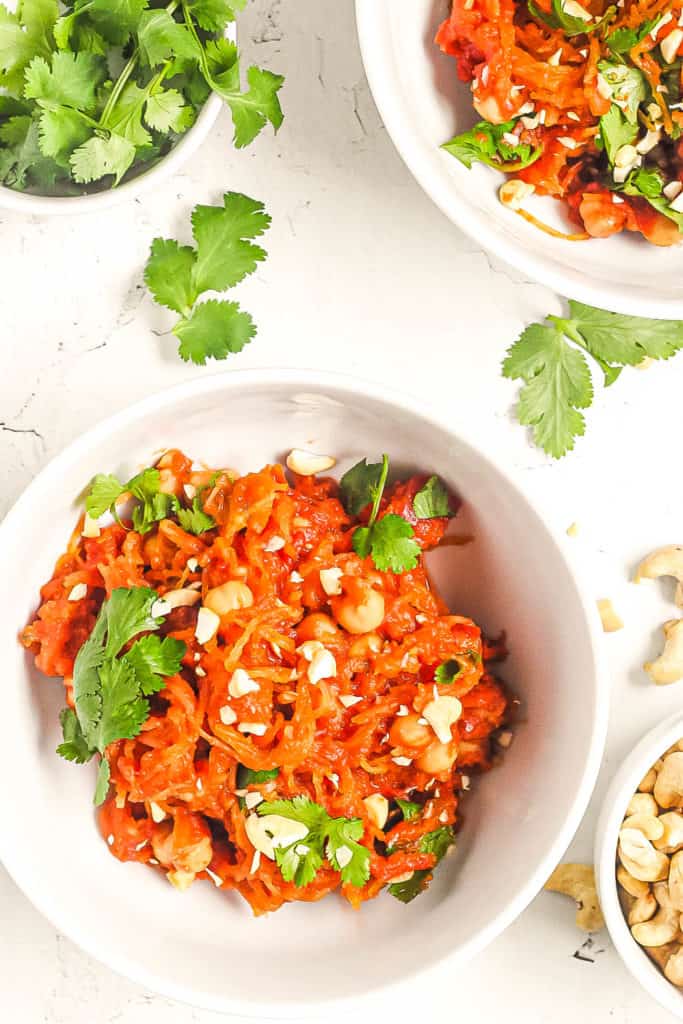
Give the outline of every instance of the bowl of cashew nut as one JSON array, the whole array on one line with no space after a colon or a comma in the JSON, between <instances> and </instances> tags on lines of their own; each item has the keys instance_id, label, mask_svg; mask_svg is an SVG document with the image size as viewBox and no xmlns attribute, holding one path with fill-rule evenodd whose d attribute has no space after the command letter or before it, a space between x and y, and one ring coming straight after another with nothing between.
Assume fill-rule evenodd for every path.
<instances>
[{"instance_id":1,"label":"bowl of cashew nut","mask_svg":"<svg viewBox=\"0 0 683 1024\"><path fill-rule=\"evenodd\" d=\"M627 967L652 997L677 1017L683 1020L683 713L678 712L652 730L638 744L619 769L608 791L597 827L595 853L596 878L602 911L613 942Z\"/></svg>"}]
</instances>

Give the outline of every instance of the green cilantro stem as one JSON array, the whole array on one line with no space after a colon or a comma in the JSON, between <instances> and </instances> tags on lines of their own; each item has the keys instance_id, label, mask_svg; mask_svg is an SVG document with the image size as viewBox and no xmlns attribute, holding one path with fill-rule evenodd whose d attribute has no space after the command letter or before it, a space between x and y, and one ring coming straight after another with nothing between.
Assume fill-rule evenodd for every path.
<instances>
[{"instance_id":1,"label":"green cilantro stem","mask_svg":"<svg viewBox=\"0 0 683 1024\"><path fill-rule=\"evenodd\" d=\"M388 477L389 465L389 456L383 453L382 458L382 468L372 506L371 513L368 523L368 527L372 526L376 520L379 510L381 501Z\"/></svg>"}]
</instances>

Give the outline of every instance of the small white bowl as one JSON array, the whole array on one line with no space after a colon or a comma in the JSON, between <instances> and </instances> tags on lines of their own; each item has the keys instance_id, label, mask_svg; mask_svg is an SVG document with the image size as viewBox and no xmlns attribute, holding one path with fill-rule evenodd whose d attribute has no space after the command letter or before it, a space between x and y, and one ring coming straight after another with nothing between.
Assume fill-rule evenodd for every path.
<instances>
[{"instance_id":1,"label":"small white bowl","mask_svg":"<svg viewBox=\"0 0 683 1024\"><path fill-rule=\"evenodd\" d=\"M645 735L621 765L609 786L600 814L596 830L594 859L599 897L606 924L615 947L631 974L656 1001L679 1019L683 1019L683 992L670 983L633 938L619 902L616 878L616 855L619 831L629 802L647 771L670 746L683 737L683 712L676 712Z\"/></svg>"},{"instance_id":2,"label":"small white bowl","mask_svg":"<svg viewBox=\"0 0 683 1024\"><path fill-rule=\"evenodd\" d=\"M457 80L455 59L440 52L434 41L436 30L449 13L450 0L355 0L358 32L367 77L380 115L398 151L423 189L451 220L478 243L517 269L564 295L613 311L658 318L683 319L683 251L680 245L663 250L626 231L609 239L572 242L551 237L501 205L496 194L504 176L492 169L478 164L469 170L439 147L455 134L471 127L479 118L472 106L470 88ZM546 223L567 231L567 221L558 202L549 198L534 197L528 208Z\"/></svg>"},{"instance_id":3,"label":"small white bowl","mask_svg":"<svg viewBox=\"0 0 683 1024\"><path fill-rule=\"evenodd\" d=\"M189 160L211 132L223 105L221 98L216 93L211 92L194 123L179 139L169 152L148 169L115 188L74 196L43 196L15 190L0 184L0 207L26 214L45 216L80 214L101 211L132 200L156 188L177 172ZM234 23L226 32L226 37L234 41L236 35Z\"/></svg>"},{"instance_id":4,"label":"small white bowl","mask_svg":"<svg viewBox=\"0 0 683 1024\"><path fill-rule=\"evenodd\" d=\"M148 398L77 439L36 478L0 527L0 661L5 729L0 750L0 858L25 893L60 930L113 969L167 995L213 1010L266 1017L287 1017L329 1012L330 1005L401 983L448 957L455 967L493 940L531 901L563 854L586 808L601 760L607 716L607 688L598 663L602 641L594 602L583 596L566 553L568 539L553 536L504 464L417 401L353 378L308 371L263 370L207 376ZM97 471L117 472L124 479L168 446L179 446L195 458L249 472L299 446L338 457L337 475L362 458L389 452L397 474L421 469L440 474L465 500L455 528L476 538L466 546L445 546L428 556L430 571L450 607L475 618L492 634L506 627L511 654L501 673L525 704L525 714L501 766L472 786L456 853L441 865L428 892L406 907L385 893L355 913L334 896L313 904L294 904L255 920L244 902L202 883L181 896L153 872L114 860L97 831L92 814L93 767L76 767L55 756L63 694L61 681L42 678L16 638L35 610L39 589L71 535L82 490Z\"/></svg>"}]
</instances>

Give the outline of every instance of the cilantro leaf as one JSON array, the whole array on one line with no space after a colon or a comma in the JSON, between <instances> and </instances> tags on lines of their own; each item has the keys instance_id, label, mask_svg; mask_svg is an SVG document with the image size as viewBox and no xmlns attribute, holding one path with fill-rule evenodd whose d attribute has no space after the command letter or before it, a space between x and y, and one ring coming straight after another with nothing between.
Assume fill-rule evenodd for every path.
<instances>
[{"instance_id":1,"label":"cilantro leaf","mask_svg":"<svg viewBox=\"0 0 683 1024\"><path fill-rule=\"evenodd\" d=\"M186 58L191 60L199 58L199 47L185 25L176 22L167 9L145 10L140 17L137 30L137 40L141 57L146 64L152 67L157 66L172 57Z\"/></svg>"},{"instance_id":2,"label":"cilantro leaf","mask_svg":"<svg viewBox=\"0 0 683 1024\"><path fill-rule=\"evenodd\" d=\"M567 12L563 0L552 0L552 8L550 12L540 9L532 0L528 0L527 6L533 17L554 29L561 29L568 38L583 34L589 34L605 27L614 17L617 11L617 7L612 5L608 7L602 17L596 21L587 11L585 19Z\"/></svg>"},{"instance_id":3,"label":"cilantro leaf","mask_svg":"<svg viewBox=\"0 0 683 1024\"><path fill-rule=\"evenodd\" d=\"M242 194L227 192L223 198L223 207L197 205L192 214L192 228L197 247L194 269L194 280L197 293L213 290L222 291L234 286L255 270L258 263L266 258L265 251L248 240L261 235L270 226L271 220L264 210L263 204Z\"/></svg>"},{"instance_id":4,"label":"cilantro leaf","mask_svg":"<svg viewBox=\"0 0 683 1024\"><path fill-rule=\"evenodd\" d=\"M451 513L448 493L444 485L438 476L432 476L416 494L413 501L413 508L416 515L419 519L426 519L448 517Z\"/></svg>"},{"instance_id":5,"label":"cilantro leaf","mask_svg":"<svg viewBox=\"0 0 683 1024\"><path fill-rule=\"evenodd\" d=\"M180 340L179 353L182 359L188 360L203 366L208 358L223 359L229 354L239 352L256 335L256 328L250 314L241 310L236 302L210 300L196 305L190 318L181 320L174 328L174 332Z\"/></svg>"},{"instance_id":6,"label":"cilantro leaf","mask_svg":"<svg viewBox=\"0 0 683 1024\"><path fill-rule=\"evenodd\" d=\"M653 207L669 219L676 223L681 233L683 233L683 214L675 210L664 196L663 191L664 182L660 172L654 169L641 168L630 174L621 189L625 194L642 197Z\"/></svg>"},{"instance_id":7,"label":"cilantro leaf","mask_svg":"<svg viewBox=\"0 0 683 1024\"><path fill-rule=\"evenodd\" d=\"M402 813L404 820L409 821L419 816L422 811L422 807L420 804L398 798L394 798Z\"/></svg>"},{"instance_id":8,"label":"cilantro leaf","mask_svg":"<svg viewBox=\"0 0 683 1024\"><path fill-rule=\"evenodd\" d=\"M68 760L85 763L98 751L101 757L94 802L99 804L106 798L109 781L109 768L105 749L116 740L135 738L150 713L146 695L163 688L163 676L176 675L186 648L184 643L169 637L146 636L137 640L126 654L119 657L123 648L139 634L157 631L163 619L151 615L151 609L158 596L155 591L144 587L115 589L103 604L91 634L78 652L74 665L73 684L75 712L65 708L60 717L64 740L57 752Z\"/></svg>"},{"instance_id":9,"label":"cilantro leaf","mask_svg":"<svg viewBox=\"0 0 683 1024\"><path fill-rule=\"evenodd\" d=\"M410 902L424 890L432 873L432 869L416 870L411 877L403 882L390 884L388 888L389 893L404 903ZM452 826L443 826L423 836L420 841L419 848L422 853L430 853L434 855L438 864L455 840Z\"/></svg>"},{"instance_id":10,"label":"cilantro leaf","mask_svg":"<svg viewBox=\"0 0 683 1024\"><path fill-rule=\"evenodd\" d=\"M187 6L191 14L205 31L216 32L224 30L227 24L235 19L235 12L243 9L247 0L190 0Z\"/></svg>"},{"instance_id":11,"label":"cilantro leaf","mask_svg":"<svg viewBox=\"0 0 683 1024\"><path fill-rule=\"evenodd\" d=\"M683 321L664 321L607 312L576 301L569 301L569 308L571 319L590 353L608 362L634 366L641 362L646 357L657 359L667 359L683 348Z\"/></svg>"},{"instance_id":12,"label":"cilantro leaf","mask_svg":"<svg viewBox=\"0 0 683 1024\"><path fill-rule=\"evenodd\" d=\"M146 266L144 276L145 282L156 302L186 317L190 316L192 307L197 297L192 278L195 254L192 246L181 246L174 240L155 238L152 243L151 254Z\"/></svg>"},{"instance_id":13,"label":"cilantro leaf","mask_svg":"<svg viewBox=\"0 0 683 1024\"><path fill-rule=\"evenodd\" d=\"M198 497L194 497L191 509L178 508L176 515L181 526L186 532L198 535L212 529L216 526L215 520L211 516L204 512Z\"/></svg>"},{"instance_id":14,"label":"cilantro leaf","mask_svg":"<svg viewBox=\"0 0 683 1024\"><path fill-rule=\"evenodd\" d=\"M102 132L95 135L73 152L70 161L71 170L75 181L82 183L88 183L102 178L108 175L113 175L117 185L135 160L135 147L133 143L114 133L106 133Z\"/></svg>"},{"instance_id":15,"label":"cilantro leaf","mask_svg":"<svg viewBox=\"0 0 683 1024\"><path fill-rule=\"evenodd\" d=\"M599 62L598 67L602 80L608 87L612 103L618 106L630 123L637 124L638 109L640 104L647 98L648 89L644 75L638 68L628 66L622 63L612 63L604 60Z\"/></svg>"},{"instance_id":16,"label":"cilantro leaf","mask_svg":"<svg viewBox=\"0 0 683 1024\"><path fill-rule=\"evenodd\" d=\"M103 515L114 503L126 489L114 475L97 474L94 479L84 505L90 517L96 519Z\"/></svg>"},{"instance_id":17,"label":"cilantro leaf","mask_svg":"<svg viewBox=\"0 0 683 1024\"><path fill-rule=\"evenodd\" d=\"M60 714L60 721L64 742L57 747L57 752L61 757L79 764L86 763L93 757L94 752L90 747L82 731L75 711L70 708L64 708Z\"/></svg>"},{"instance_id":18,"label":"cilantro leaf","mask_svg":"<svg viewBox=\"0 0 683 1024\"><path fill-rule=\"evenodd\" d=\"M243 789L253 784L257 785L277 778L279 774L279 768L264 770L254 770L240 764L237 770L237 789Z\"/></svg>"},{"instance_id":19,"label":"cilantro leaf","mask_svg":"<svg viewBox=\"0 0 683 1024\"><path fill-rule=\"evenodd\" d=\"M0 84L11 91L19 93L23 85L23 74L26 67L35 56L49 58L52 51L52 31L58 12L56 0L24 0L17 8L16 13L10 12L4 5L0 5Z\"/></svg>"},{"instance_id":20,"label":"cilantro leaf","mask_svg":"<svg viewBox=\"0 0 683 1024\"><path fill-rule=\"evenodd\" d=\"M646 37L650 32L656 23L658 19L654 18L643 22L637 29L623 27L616 29L606 37L606 42L612 53L620 55L629 51Z\"/></svg>"},{"instance_id":21,"label":"cilantro leaf","mask_svg":"<svg viewBox=\"0 0 683 1024\"><path fill-rule=\"evenodd\" d=\"M26 68L25 77L24 96L42 103L68 106L87 113L93 113L96 106L96 88L105 79L106 67L101 57L86 53L74 53L59 51L52 54L51 65L43 57L35 57Z\"/></svg>"},{"instance_id":22,"label":"cilantro leaf","mask_svg":"<svg viewBox=\"0 0 683 1024\"><path fill-rule=\"evenodd\" d=\"M127 42L132 33L137 30L143 10L147 7L148 0L77 0L76 11L83 7L87 7L89 16L101 34L111 43L117 45L122 45Z\"/></svg>"},{"instance_id":23,"label":"cilantro leaf","mask_svg":"<svg viewBox=\"0 0 683 1024\"><path fill-rule=\"evenodd\" d=\"M142 695L147 696L164 689L166 679L179 673L186 646L184 642L168 636L162 639L155 635L148 635L136 641L121 659L130 665L135 673Z\"/></svg>"},{"instance_id":24,"label":"cilantro leaf","mask_svg":"<svg viewBox=\"0 0 683 1024\"><path fill-rule=\"evenodd\" d=\"M191 125L193 116L191 108L186 105L180 92L175 89L157 90L146 100L144 118L147 124L156 131L166 134L170 131L182 133Z\"/></svg>"},{"instance_id":25,"label":"cilantro leaf","mask_svg":"<svg viewBox=\"0 0 683 1024\"><path fill-rule=\"evenodd\" d=\"M486 121L481 121L471 129L459 134L440 147L457 159L469 169L474 162L480 162L503 171L517 171L529 166L541 156L542 151L540 147L534 148L523 142L513 145L503 137L511 134L516 124L515 120L498 125L492 124Z\"/></svg>"},{"instance_id":26,"label":"cilantro leaf","mask_svg":"<svg viewBox=\"0 0 683 1024\"><path fill-rule=\"evenodd\" d=\"M302 823L308 830L306 837L282 848L276 847L276 861L286 881L293 881L298 886L310 884L326 857L334 869L340 872L342 883L360 887L368 880L370 871L370 851L357 841L364 835L362 819L332 818L325 809L306 796L300 795L290 800L280 799L259 804L256 810L260 816L277 815Z\"/></svg>"},{"instance_id":27,"label":"cilantro leaf","mask_svg":"<svg viewBox=\"0 0 683 1024\"><path fill-rule=\"evenodd\" d=\"M216 90L226 101L232 113L234 128L234 142L237 148L242 148L250 144L269 121L276 133L283 121L283 114L277 94L284 82L284 77L267 70L252 66L247 70L247 81L250 88L245 92L223 92L220 88Z\"/></svg>"},{"instance_id":28,"label":"cilantro leaf","mask_svg":"<svg viewBox=\"0 0 683 1024\"><path fill-rule=\"evenodd\" d=\"M382 478L384 474L385 481L388 468L388 457L383 455L383 462L375 464L368 464L365 458L356 464L343 475L340 482L341 499L347 513L356 517L368 504L373 503L383 487Z\"/></svg>"},{"instance_id":29,"label":"cilantro leaf","mask_svg":"<svg viewBox=\"0 0 683 1024\"><path fill-rule=\"evenodd\" d=\"M462 671L462 665L455 659L448 659L440 664L436 669L435 674L435 681L441 685L447 685L452 684Z\"/></svg>"},{"instance_id":30,"label":"cilantro leaf","mask_svg":"<svg viewBox=\"0 0 683 1024\"><path fill-rule=\"evenodd\" d=\"M417 542L413 540L414 534L413 526L400 516L391 513L382 517L369 528L360 528L355 531L353 537L353 547L360 557L367 557L370 553L376 567L381 571L400 573L414 569L418 563L421 550Z\"/></svg>"},{"instance_id":31,"label":"cilantro leaf","mask_svg":"<svg viewBox=\"0 0 683 1024\"><path fill-rule=\"evenodd\" d=\"M633 143L638 131L637 124L630 122L616 104L612 103L608 112L600 118L600 135L610 163L613 165L618 151L622 146Z\"/></svg>"},{"instance_id":32,"label":"cilantro leaf","mask_svg":"<svg viewBox=\"0 0 683 1024\"><path fill-rule=\"evenodd\" d=\"M103 755L99 761L94 800L95 805L98 806L103 803L106 798L108 792L110 781L110 766L107 757Z\"/></svg>"},{"instance_id":33,"label":"cilantro leaf","mask_svg":"<svg viewBox=\"0 0 683 1024\"><path fill-rule=\"evenodd\" d=\"M67 162L74 149L83 144L90 136L92 130L80 112L63 106L57 106L52 109L44 109L39 117L40 149L45 156L53 157L60 162Z\"/></svg>"},{"instance_id":34,"label":"cilantro leaf","mask_svg":"<svg viewBox=\"0 0 683 1024\"><path fill-rule=\"evenodd\" d=\"M520 394L517 413L520 423L532 427L536 443L555 458L559 458L574 447L574 439L584 433L585 421L580 409L586 408L592 401L593 391L589 368L582 353L569 345L557 325L534 324L526 329L510 349L503 365L503 375L510 378L520 378L525 382Z\"/></svg>"}]
</instances>

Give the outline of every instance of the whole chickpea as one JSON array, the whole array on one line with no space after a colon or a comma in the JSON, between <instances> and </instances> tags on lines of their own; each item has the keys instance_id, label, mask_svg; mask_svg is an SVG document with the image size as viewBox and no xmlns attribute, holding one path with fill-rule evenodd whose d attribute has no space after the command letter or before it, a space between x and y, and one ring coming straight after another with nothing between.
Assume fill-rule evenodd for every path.
<instances>
[{"instance_id":1,"label":"whole chickpea","mask_svg":"<svg viewBox=\"0 0 683 1024\"><path fill-rule=\"evenodd\" d=\"M356 585L342 596L331 598L330 602L334 616L342 627L352 634L361 634L371 632L377 629L383 623L385 612L385 603L383 595L368 585L359 585L356 580Z\"/></svg>"},{"instance_id":2,"label":"whole chickpea","mask_svg":"<svg viewBox=\"0 0 683 1024\"><path fill-rule=\"evenodd\" d=\"M420 770L433 776L441 776L447 774L451 769L457 758L457 745L453 742L446 744L436 741L429 746L416 762L416 767Z\"/></svg>"},{"instance_id":3,"label":"whole chickpea","mask_svg":"<svg viewBox=\"0 0 683 1024\"><path fill-rule=\"evenodd\" d=\"M203 604L218 615L222 616L236 610L252 606L254 602L253 594L250 588L244 583L238 580L231 580L208 591L204 599Z\"/></svg>"},{"instance_id":4,"label":"whole chickpea","mask_svg":"<svg viewBox=\"0 0 683 1024\"><path fill-rule=\"evenodd\" d=\"M429 726L421 724L417 714L410 714L406 716L396 718L392 724L389 731L390 742L395 746L406 747L415 750L425 750L433 742L433 732Z\"/></svg>"},{"instance_id":5,"label":"whole chickpea","mask_svg":"<svg viewBox=\"0 0 683 1024\"><path fill-rule=\"evenodd\" d=\"M297 641L304 642L310 640L315 640L324 641L338 634L338 628L332 619L327 615L323 613L313 613L306 616L301 622L297 628Z\"/></svg>"}]
</instances>

